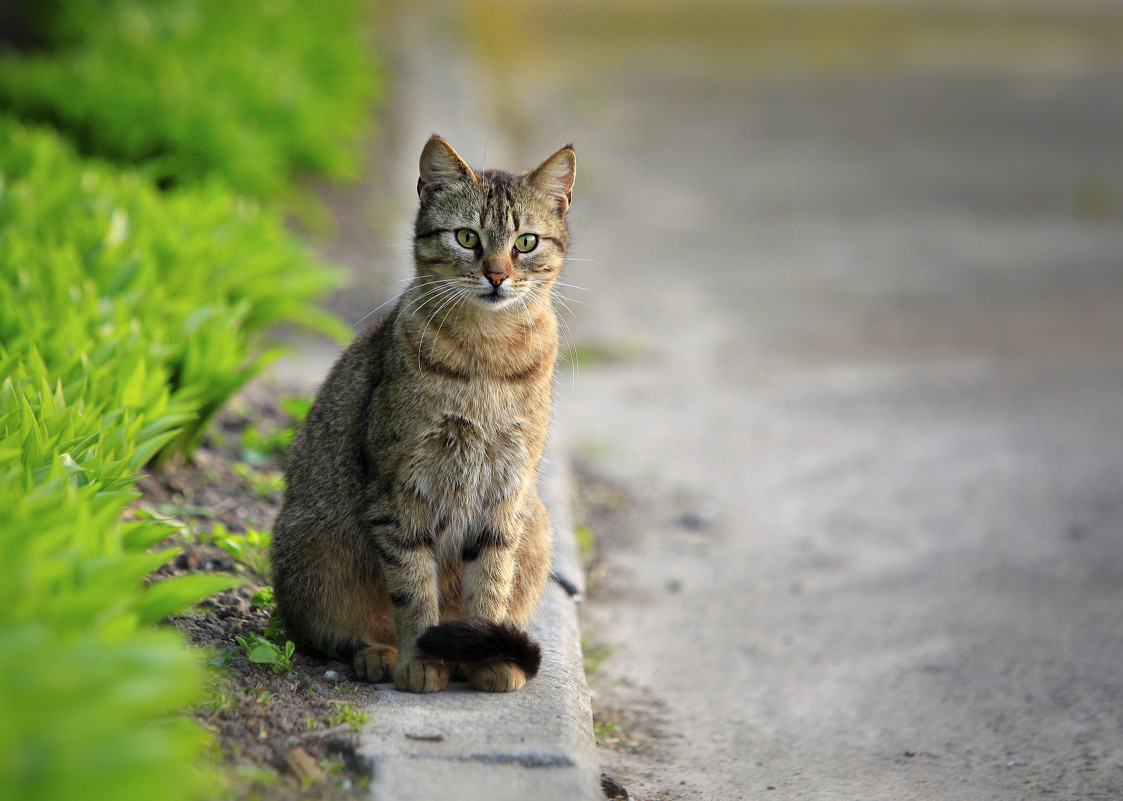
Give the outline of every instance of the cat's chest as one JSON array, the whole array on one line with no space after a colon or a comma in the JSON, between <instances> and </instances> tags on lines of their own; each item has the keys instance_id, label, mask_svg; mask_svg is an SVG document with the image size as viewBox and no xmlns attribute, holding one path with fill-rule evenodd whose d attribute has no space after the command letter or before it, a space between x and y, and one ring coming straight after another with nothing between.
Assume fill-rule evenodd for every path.
<instances>
[{"instance_id":1,"label":"cat's chest","mask_svg":"<svg viewBox=\"0 0 1123 801\"><path fill-rule=\"evenodd\" d=\"M411 483L419 493L447 516L475 518L484 507L493 505L518 491L527 475L535 470L532 456L535 442L535 429L517 402L492 399L490 403L450 401L437 406L421 419L412 436L405 467Z\"/></svg>"}]
</instances>

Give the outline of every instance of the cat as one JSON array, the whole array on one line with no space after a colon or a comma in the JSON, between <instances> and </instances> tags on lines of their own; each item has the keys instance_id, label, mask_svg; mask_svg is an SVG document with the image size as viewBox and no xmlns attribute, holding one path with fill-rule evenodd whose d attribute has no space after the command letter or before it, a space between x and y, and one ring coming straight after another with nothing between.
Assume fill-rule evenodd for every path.
<instances>
[{"instance_id":1,"label":"cat","mask_svg":"<svg viewBox=\"0 0 1123 801\"><path fill-rule=\"evenodd\" d=\"M552 533L535 481L552 414L552 382L559 347L550 291L564 263L569 239L567 220L576 165L574 148L567 145L529 172L473 171L444 139L434 135L422 150L413 249L416 275L390 313L357 337L333 367L290 447L285 470L287 489L273 532L273 578L279 614L293 639L328 654L349 654L357 677L374 682L390 679L400 691L431 692L443 689L457 666L473 688L496 692L518 690L539 668L540 648L524 629L550 575Z\"/></svg>"}]
</instances>

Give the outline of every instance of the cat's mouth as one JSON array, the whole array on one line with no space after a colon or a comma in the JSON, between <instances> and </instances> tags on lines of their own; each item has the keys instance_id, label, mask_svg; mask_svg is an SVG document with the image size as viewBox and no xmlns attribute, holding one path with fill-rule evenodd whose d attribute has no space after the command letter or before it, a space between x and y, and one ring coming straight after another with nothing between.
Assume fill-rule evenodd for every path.
<instances>
[{"instance_id":1,"label":"cat's mouth","mask_svg":"<svg viewBox=\"0 0 1123 801\"><path fill-rule=\"evenodd\" d=\"M476 296L489 305L494 306L500 306L512 300L516 297L516 293L501 285L495 287L488 291L478 293Z\"/></svg>"}]
</instances>

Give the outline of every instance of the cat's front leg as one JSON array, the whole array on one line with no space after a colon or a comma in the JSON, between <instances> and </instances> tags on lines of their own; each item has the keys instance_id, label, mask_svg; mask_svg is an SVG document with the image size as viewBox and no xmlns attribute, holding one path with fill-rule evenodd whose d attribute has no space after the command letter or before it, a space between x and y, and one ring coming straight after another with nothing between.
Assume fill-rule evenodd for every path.
<instances>
[{"instance_id":1,"label":"cat's front leg","mask_svg":"<svg viewBox=\"0 0 1123 801\"><path fill-rule=\"evenodd\" d=\"M521 516L515 509L500 509L467 539L463 552L462 590L466 617L500 621L507 620L509 604L517 570L516 561L522 526ZM476 689L491 692L507 692L519 689L526 683L527 677L523 670L511 662L495 660L464 664L464 671L470 685Z\"/></svg>"},{"instance_id":2,"label":"cat's front leg","mask_svg":"<svg viewBox=\"0 0 1123 801\"><path fill-rule=\"evenodd\" d=\"M435 692L445 688L449 679L449 667L443 660L422 657L417 646L417 639L425 631L439 621L439 608L436 561L432 549L432 538L406 538L400 536L385 539L379 547L383 575L393 608L398 644L397 664L392 674L396 689L418 693Z\"/></svg>"}]
</instances>

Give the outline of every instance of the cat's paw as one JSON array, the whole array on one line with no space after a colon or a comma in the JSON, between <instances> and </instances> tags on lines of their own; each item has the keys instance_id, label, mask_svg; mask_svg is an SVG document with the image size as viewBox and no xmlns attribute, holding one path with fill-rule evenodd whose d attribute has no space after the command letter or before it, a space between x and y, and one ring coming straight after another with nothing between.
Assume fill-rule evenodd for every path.
<instances>
[{"instance_id":1,"label":"cat's paw","mask_svg":"<svg viewBox=\"0 0 1123 801\"><path fill-rule=\"evenodd\" d=\"M439 691L445 687L449 680L449 666L442 660L418 659L398 664L393 673L395 686L398 690L417 693L426 693Z\"/></svg>"},{"instance_id":2,"label":"cat's paw","mask_svg":"<svg viewBox=\"0 0 1123 801\"><path fill-rule=\"evenodd\" d=\"M383 645L376 645L367 647L355 653L352 662L352 668L358 679L370 682L381 682L393 675L397 659L397 650L393 646Z\"/></svg>"},{"instance_id":3,"label":"cat's paw","mask_svg":"<svg viewBox=\"0 0 1123 801\"><path fill-rule=\"evenodd\" d=\"M519 689L525 685L527 679L523 670L516 665L506 662L498 661L465 665L465 671L469 684L475 689L487 692L510 692Z\"/></svg>"}]
</instances>

